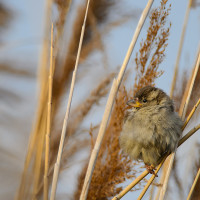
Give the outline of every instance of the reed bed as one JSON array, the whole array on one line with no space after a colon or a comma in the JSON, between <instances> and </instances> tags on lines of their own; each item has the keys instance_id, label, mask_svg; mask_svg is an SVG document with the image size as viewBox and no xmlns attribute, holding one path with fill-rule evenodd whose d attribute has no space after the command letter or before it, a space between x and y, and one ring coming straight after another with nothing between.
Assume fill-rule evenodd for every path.
<instances>
[{"instance_id":1,"label":"reed bed","mask_svg":"<svg viewBox=\"0 0 200 200\"><path fill-rule=\"evenodd\" d=\"M116 200L126 196L129 192L133 193L133 199L141 199L147 196L148 188L152 189L151 199L164 199L174 192L169 186L169 180L174 179L182 194L181 188L188 187L187 199L198 199L200 195L198 188L200 183L199 174L200 162L192 163L194 167L194 173L186 174L193 179L191 184L185 186L178 175L176 167L180 161L176 159L176 154L164 155L160 164L156 167L155 174L162 170L157 179L156 174L150 175L144 168L143 163L131 160L121 150L119 144L119 137L122 127L125 114L128 108L126 102L133 97L138 90L147 85L158 86L156 81L164 74L166 69L160 67L164 60L168 59L166 55L172 23L169 20L172 5L167 0L161 0L158 6L152 8L153 0L148 1L142 13L138 22L121 68L110 69L106 66L103 76L94 83L90 83L91 88L87 90L87 82L84 87L80 87L80 80L90 76L98 77L98 71L90 75L91 68L97 68L94 64L90 65L88 60L99 51L104 57L103 63L109 63L106 57L106 50L103 43L104 34L126 22L135 15L126 16L118 21L108 23L111 11L115 9L117 2L113 0L109 1L103 0L96 1L85 0L76 7L78 14L74 16L70 35L66 30L66 26L74 8L72 0L47 0L46 5L45 37L43 41L40 65L38 71L39 95L35 121L31 132L23 170L19 186L15 196L15 200L36 199L75 199L86 200L111 199ZM198 114L200 101L200 91L199 87L200 81L200 54L198 49L195 65L190 72L182 74L179 66L190 10L199 5L193 0L189 0L175 65L170 94L175 101L176 109L184 121L183 129L184 133L177 146L184 146L200 128ZM64 173L76 166L80 167L79 174L72 178L77 181L73 191L70 191L70 196L60 197L56 192L61 178L60 173ZM0 64L0 69L8 72L29 76L27 71L16 71L9 66ZM73 89L80 91L79 104L74 104ZM99 107L105 111L102 118L94 111ZM134 62L130 62L133 50L137 51ZM137 41L142 31L146 36L140 41ZM96 124L91 123L93 118L100 118ZM139 49L134 49L137 42L141 43ZM141 191L140 195L136 197L134 191ZM64 103L66 102L67 109L64 115ZM131 70L126 72L128 62ZM134 77L130 77L130 71L134 72ZM142 28L145 22L146 30ZM100 30L105 24L105 30ZM64 42L68 37L68 44ZM127 86L128 80L132 83ZM82 153L88 155L81 157ZM198 119L194 120L196 114ZM87 127L83 125L86 121ZM56 16L53 14L56 9ZM85 94L84 98L81 93ZM128 182L132 181L128 186Z\"/></svg>"}]
</instances>

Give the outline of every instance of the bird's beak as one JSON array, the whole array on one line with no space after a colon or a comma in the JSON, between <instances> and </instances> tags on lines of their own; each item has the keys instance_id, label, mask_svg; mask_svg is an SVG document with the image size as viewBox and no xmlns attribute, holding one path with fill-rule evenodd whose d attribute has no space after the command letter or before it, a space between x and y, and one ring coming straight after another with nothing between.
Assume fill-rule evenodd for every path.
<instances>
[{"instance_id":1,"label":"bird's beak","mask_svg":"<svg viewBox=\"0 0 200 200\"><path fill-rule=\"evenodd\" d=\"M137 108L141 107L142 105L137 98L136 99L130 100L127 102L127 105L132 107Z\"/></svg>"}]
</instances>

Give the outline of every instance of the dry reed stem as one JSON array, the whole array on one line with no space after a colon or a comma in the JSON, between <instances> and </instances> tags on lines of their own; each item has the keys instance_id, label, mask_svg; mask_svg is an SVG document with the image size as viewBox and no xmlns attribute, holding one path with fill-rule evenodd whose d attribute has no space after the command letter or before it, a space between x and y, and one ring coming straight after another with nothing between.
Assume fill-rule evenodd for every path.
<instances>
[{"instance_id":1,"label":"dry reed stem","mask_svg":"<svg viewBox=\"0 0 200 200\"><path fill-rule=\"evenodd\" d=\"M88 0L87 3L84 20L81 32L80 40L78 50L75 66L75 70L74 68L71 84L70 91L68 101L67 108L64 120L63 127L61 135L60 143L57 157L57 161L56 161L53 175L52 186L51 194L50 199L53 200L55 199L57 184L59 172L61 160L62 153L64 145L64 141L65 139L68 122L69 115L70 111L71 104L73 93L76 76L78 66L80 55L85 29L86 22L88 11L90 0Z\"/></svg>"},{"instance_id":2,"label":"dry reed stem","mask_svg":"<svg viewBox=\"0 0 200 200\"><path fill-rule=\"evenodd\" d=\"M182 120L184 120L188 106L191 95L193 88L195 80L197 76L197 74L200 64L200 47L199 49L198 57L195 67L194 72L192 76L191 82L189 88L188 94L184 104L184 108L179 111L182 111L178 114L181 116Z\"/></svg>"},{"instance_id":3,"label":"dry reed stem","mask_svg":"<svg viewBox=\"0 0 200 200\"><path fill-rule=\"evenodd\" d=\"M189 131L186 135L181 138L178 144L178 147L181 145L190 137L197 131L200 129L200 124L196 126Z\"/></svg>"},{"instance_id":4,"label":"dry reed stem","mask_svg":"<svg viewBox=\"0 0 200 200\"><path fill-rule=\"evenodd\" d=\"M150 173L146 170L139 176L130 184L119 194L112 199L113 200L118 200L120 199L128 192L138 183L146 176ZM188 132L185 136L181 138L178 144L178 148L180 146L189 138L197 131L200 129L200 124L196 126ZM169 155L170 154L165 154L167 155L164 155L160 164L158 165L157 170L159 167L159 170L166 159ZM152 178L147 182L147 186L146 187L151 184L154 179ZM144 192L143 196L145 194ZM152 176L154 176L153 174Z\"/></svg>"},{"instance_id":5,"label":"dry reed stem","mask_svg":"<svg viewBox=\"0 0 200 200\"><path fill-rule=\"evenodd\" d=\"M161 162L155 171L155 175L154 173L149 180L148 181L148 182L142 191L137 200L141 200L145 194L149 187L153 181L155 179L156 175L162 166L165 160L167 156L165 156L165 158L163 158L162 162Z\"/></svg>"},{"instance_id":6,"label":"dry reed stem","mask_svg":"<svg viewBox=\"0 0 200 200\"><path fill-rule=\"evenodd\" d=\"M196 78L200 63L200 50L199 53L195 68L190 84L189 89L187 96L185 100L184 99L182 100L186 102L185 103L183 109L180 109L179 115L181 116L182 120L184 120L188 106L189 102L192 92L194 84ZM166 192L169 179L170 174L172 169L173 163L175 156L176 151L172 153L169 158L167 171L165 177L163 184L163 185L160 191L160 195L159 199L162 200L163 200Z\"/></svg>"},{"instance_id":7,"label":"dry reed stem","mask_svg":"<svg viewBox=\"0 0 200 200\"><path fill-rule=\"evenodd\" d=\"M53 25L52 23L51 32L51 43L50 60L49 78L49 84L48 82L49 87L48 94L48 101L47 118L47 123L46 134L45 141L46 139L45 148L45 160L44 177L44 200L48 200L49 186L49 180L48 176L49 170L49 166L50 148L50 141L51 123L51 115L52 97L52 88L53 84L54 64L54 57L53 52L54 54L53 39Z\"/></svg>"},{"instance_id":8,"label":"dry reed stem","mask_svg":"<svg viewBox=\"0 0 200 200\"><path fill-rule=\"evenodd\" d=\"M183 45L186 29L188 21L190 10L192 3L193 0L189 0L185 16L184 21L183 27L182 29L181 36L180 40L179 47L178 51L175 65L174 74L172 82L172 84L170 92L170 96L173 97L174 90L176 85L176 83L178 72L180 59Z\"/></svg>"},{"instance_id":9,"label":"dry reed stem","mask_svg":"<svg viewBox=\"0 0 200 200\"><path fill-rule=\"evenodd\" d=\"M120 199L128 192L137 184L150 173L146 170L140 175L130 184L122 191L116 196L111 200L119 200Z\"/></svg>"},{"instance_id":10,"label":"dry reed stem","mask_svg":"<svg viewBox=\"0 0 200 200\"><path fill-rule=\"evenodd\" d=\"M39 101L39 105L37 113L39 117L40 115L41 117L40 113L44 113L45 108L43 106L46 98L47 92L45 85L47 77L46 72L47 63L48 59L48 49L49 51L48 45L48 41L47 37L49 34L50 16L51 14L52 0L47 0L46 7L45 21L46 20L45 26L45 30L42 48L42 52L40 64L40 83L41 89L40 91L41 93ZM31 134L29 139L28 150L25 160L23 173L22 173L20 185L15 198L21 200L25 198L26 199L27 199L27 195L29 195L28 189L31 187L31 183L27 184L27 179L28 171L30 166L30 162L33 156L36 155L35 148L36 140L38 131L37 131L41 124L41 122L44 117L44 115L42 118L38 118L36 122L36 126L34 131ZM37 182L34 186L34 190L36 191L37 186ZM37 159L39 161L40 159L41 158ZM36 167L37 165L33 166ZM42 130L42 129L43 128L39 129Z\"/></svg>"},{"instance_id":11,"label":"dry reed stem","mask_svg":"<svg viewBox=\"0 0 200 200\"><path fill-rule=\"evenodd\" d=\"M184 94L183 98L181 102L180 111L183 111L178 113L180 114L178 115L182 116L183 114L183 118L182 119L184 119L184 117L185 117L188 106L189 100L186 100L189 98L190 99L193 87L194 87L194 84L197 77L198 69L199 71L200 59L200 44L198 50L198 51L194 67L190 78L188 82L187 89L186 87L186 92ZM186 110L185 108L186 106Z\"/></svg>"},{"instance_id":12,"label":"dry reed stem","mask_svg":"<svg viewBox=\"0 0 200 200\"><path fill-rule=\"evenodd\" d=\"M200 167L199 169L196 176L191 188L191 189L188 195L187 200L190 200L192 196L194 189L200 176Z\"/></svg>"},{"instance_id":13,"label":"dry reed stem","mask_svg":"<svg viewBox=\"0 0 200 200\"><path fill-rule=\"evenodd\" d=\"M146 7L143 12L139 21L135 32L130 45L127 53L119 73L117 79L114 79L113 83L107 102L103 118L100 127L96 142L93 150L91 155L89 163L84 182L80 198L80 200L86 200L90 183L91 181L92 175L95 165L96 161L99 151L103 138L106 128L109 118L114 101L116 95L122 80L125 70L136 42L143 25L151 7L153 0L149 0Z\"/></svg>"},{"instance_id":14,"label":"dry reed stem","mask_svg":"<svg viewBox=\"0 0 200 200\"><path fill-rule=\"evenodd\" d=\"M184 125L183 126L183 131L187 125L192 117L194 113L198 107L200 103L200 97L199 99L195 105L190 113L185 121Z\"/></svg>"},{"instance_id":15,"label":"dry reed stem","mask_svg":"<svg viewBox=\"0 0 200 200\"><path fill-rule=\"evenodd\" d=\"M186 109L185 105L186 99L190 96L188 96L191 85L193 87L192 81L194 77L194 73L197 65L195 65L195 67L192 72L191 76L187 83L187 86L186 86L184 94L182 98L180 107L179 111L179 115L182 116L183 111L184 112L186 113ZM170 157L169 157L164 164L162 175L160 182L163 183L166 176L166 172L169 168ZM184 130L184 129L188 123L191 118L193 114L194 113L190 112L191 117L190 115L186 120L182 129ZM197 101L197 103L193 108L193 112L195 111L198 106L199 103ZM159 194L162 189L162 187L160 187L157 193L157 199L159 195ZM198 58L200 51L200 47L197 54L196 63L198 62ZM196 74L198 71L197 69ZM171 95L173 95L172 92ZM184 119L184 117L181 118ZM172 96L171 97L172 99Z\"/></svg>"}]
</instances>

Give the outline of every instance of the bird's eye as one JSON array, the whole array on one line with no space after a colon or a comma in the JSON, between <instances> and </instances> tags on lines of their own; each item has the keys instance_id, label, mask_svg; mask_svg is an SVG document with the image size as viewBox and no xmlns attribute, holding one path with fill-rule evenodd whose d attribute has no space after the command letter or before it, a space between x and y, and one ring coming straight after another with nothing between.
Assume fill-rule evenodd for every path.
<instances>
[{"instance_id":1,"label":"bird's eye","mask_svg":"<svg viewBox=\"0 0 200 200\"><path fill-rule=\"evenodd\" d=\"M145 99L143 99L143 102L146 103L148 101Z\"/></svg>"}]
</instances>

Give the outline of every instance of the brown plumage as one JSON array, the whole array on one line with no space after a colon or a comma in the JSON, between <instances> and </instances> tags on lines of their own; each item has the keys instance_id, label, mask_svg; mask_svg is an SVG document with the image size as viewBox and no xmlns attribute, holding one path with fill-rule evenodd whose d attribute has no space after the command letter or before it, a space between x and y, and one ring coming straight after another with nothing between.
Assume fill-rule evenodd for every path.
<instances>
[{"instance_id":1,"label":"brown plumage","mask_svg":"<svg viewBox=\"0 0 200 200\"><path fill-rule=\"evenodd\" d=\"M138 160L143 160L146 166L157 166L161 160L160 158L167 152L173 152L180 137L182 132L181 128L182 128L183 123L179 116L174 112L174 106L172 101L168 95L160 89L150 86L146 86L138 91L135 95L134 99L127 102L131 109L127 111L125 116L124 123L120 137L120 145L123 151L130 156L131 159ZM147 168L151 171L152 172L151 168Z\"/></svg>"}]
</instances>

